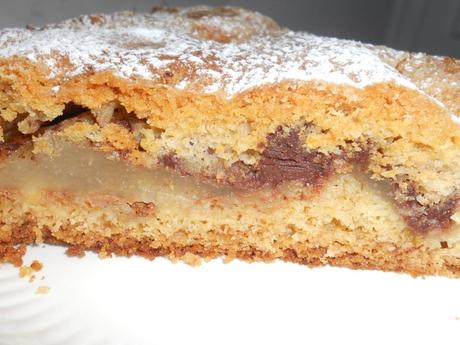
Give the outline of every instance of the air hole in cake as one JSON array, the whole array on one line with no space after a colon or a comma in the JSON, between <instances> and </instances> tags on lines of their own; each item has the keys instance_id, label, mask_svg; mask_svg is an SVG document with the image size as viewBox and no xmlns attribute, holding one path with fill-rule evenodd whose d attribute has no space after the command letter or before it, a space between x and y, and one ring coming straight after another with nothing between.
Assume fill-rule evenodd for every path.
<instances>
[{"instance_id":1,"label":"air hole in cake","mask_svg":"<svg viewBox=\"0 0 460 345\"><path fill-rule=\"evenodd\" d=\"M58 116L54 119L52 121L46 122L42 124L42 127L48 127L53 126L63 121L77 116L89 110L86 108L73 102L70 102L65 105L64 111L63 109L62 115Z\"/></svg>"},{"instance_id":2,"label":"air hole in cake","mask_svg":"<svg viewBox=\"0 0 460 345\"><path fill-rule=\"evenodd\" d=\"M165 131L164 129L157 127L152 127L152 131L154 135L154 136L156 139L160 139Z\"/></svg>"}]
</instances>

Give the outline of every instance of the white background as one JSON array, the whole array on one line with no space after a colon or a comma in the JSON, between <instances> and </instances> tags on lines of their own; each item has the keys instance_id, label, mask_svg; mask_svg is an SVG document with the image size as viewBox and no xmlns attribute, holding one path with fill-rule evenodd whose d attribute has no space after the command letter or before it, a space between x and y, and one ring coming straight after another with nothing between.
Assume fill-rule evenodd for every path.
<instances>
[{"instance_id":1,"label":"white background","mask_svg":"<svg viewBox=\"0 0 460 345\"><path fill-rule=\"evenodd\" d=\"M372 271L357 271L330 267L311 269L304 266L279 262L271 264L234 262L224 265L219 259L193 268L182 263L174 264L162 258L152 262L141 258L100 259L93 253L81 259L65 257L63 248L46 246L29 250L26 263L38 258L44 263L44 269L36 276L45 278L32 283L18 277L18 270L8 265L0 266L0 345L67 345L124 344L128 345L161 344L376 344L458 344L460 340L460 280L435 277L415 279L407 275ZM46 295L35 294L38 285L50 286L50 293Z\"/></svg>"}]
</instances>

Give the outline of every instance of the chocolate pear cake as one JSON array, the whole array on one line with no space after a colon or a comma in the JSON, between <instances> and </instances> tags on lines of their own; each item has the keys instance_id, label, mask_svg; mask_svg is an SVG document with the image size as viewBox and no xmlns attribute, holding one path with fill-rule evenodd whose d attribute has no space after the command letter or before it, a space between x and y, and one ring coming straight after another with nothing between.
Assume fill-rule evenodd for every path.
<instances>
[{"instance_id":1,"label":"chocolate pear cake","mask_svg":"<svg viewBox=\"0 0 460 345\"><path fill-rule=\"evenodd\" d=\"M77 255L87 250L120 255L166 256L177 259L193 256L266 261L283 260L314 266L329 265L403 272L418 275L460 276L460 209L460 60L399 51L384 47L290 31L259 13L232 7L213 8L201 6L189 8L156 8L150 13L121 12L108 15L88 15L39 28L7 29L0 30L0 256L5 260L19 260L25 245L39 243L61 244L69 247L68 252Z\"/></svg>"}]
</instances>

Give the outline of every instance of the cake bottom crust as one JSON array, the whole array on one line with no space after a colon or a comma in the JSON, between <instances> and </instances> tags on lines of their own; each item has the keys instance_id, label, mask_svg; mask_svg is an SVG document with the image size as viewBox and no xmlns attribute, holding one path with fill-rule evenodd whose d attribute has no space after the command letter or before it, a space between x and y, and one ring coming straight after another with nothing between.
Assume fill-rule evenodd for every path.
<instances>
[{"instance_id":1,"label":"cake bottom crust","mask_svg":"<svg viewBox=\"0 0 460 345\"><path fill-rule=\"evenodd\" d=\"M380 243L375 243L371 249L365 252L357 252L355 248L350 247L349 251L336 256L329 256L327 247L311 245L307 243L299 244L292 248L286 248L282 250L281 255L251 247L243 248L236 246L234 241L223 241L219 239L219 245L212 243L202 243L186 244L178 242L171 242L159 245L157 239L137 239L127 235L118 234L109 237L97 236L97 234L83 234L74 230L70 227L61 229L61 236L56 236L44 227L39 241L36 235L36 224L27 220L14 228L8 241L0 242L0 262L7 262L18 266L22 265L22 258L26 251L26 245L33 245L38 242L54 245L62 245L67 246L67 255L83 257L86 251L94 251L104 258L113 255L128 256L138 255L152 260L158 257L166 257L174 261L182 261L192 265L200 264L202 259L209 260L221 257L226 262L237 259L249 262L271 262L278 260L305 265L311 267L318 267L327 265L357 269L378 270L405 273L415 276L440 275L460 278L460 261L454 260L450 263L448 259L442 267L436 262L436 258L431 256L429 251L418 248L403 249L403 248L390 249L388 244Z\"/></svg>"}]
</instances>

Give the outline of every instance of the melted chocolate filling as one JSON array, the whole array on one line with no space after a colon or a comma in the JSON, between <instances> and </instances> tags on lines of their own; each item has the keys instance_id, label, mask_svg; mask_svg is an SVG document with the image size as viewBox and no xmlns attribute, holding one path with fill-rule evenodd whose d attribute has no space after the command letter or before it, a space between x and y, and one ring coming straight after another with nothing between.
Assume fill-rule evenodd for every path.
<instances>
[{"instance_id":1,"label":"melted chocolate filling","mask_svg":"<svg viewBox=\"0 0 460 345\"><path fill-rule=\"evenodd\" d=\"M360 149L351 152L343 149L341 154L327 154L314 150L309 150L303 147L299 129L291 129L288 133L280 127L274 133L267 135L267 144L257 164L253 165L248 165L240 161L236 162L226 171L224 179L217 182L245 189L254 189L265 185L276 186L284 182L293 181L300 181L307 186L319 186L334 173L339 164L347 163L362 167L367 166L373 144L369 142L359 144ZM451 218L459 202L459 198L454 196L448 198L440 203L429 205L422 205L417 200L418 193L414 185L404 193L398 184L392 180L388 181L393 187L392 196L408 226L413 230L419 233L426 233L432 230L449 228L452 224ZM184 172L179 159L172 154L163 157L160 161L166 166L176 170L183 174L191 174ZM201 177L216 180L216 176L208 176L202 175Z\"/></svg>"},{"instance_id":2,"label":"melted chocolate filling","mask_svg":"<svg viewBox=\"0 0 460 345\"><path fill-rule=\"evenodd\" d=\"M399 206L404 219L410 228L420 233L427 233L432 230L438 230L447 229L451 226L453 222L451 218L458 204L459 200L458 196L452 196L447 198L441 202L428 205L422 205L417 199L418 193L414 184L410 184L406 192L402 192L401 188L396 184L394 184L394 199L397 205Z\"/></svg>"},{"instance_id":3,"label":"melted chocolate filling","mask_svg":"<svg viewBox=\"0 0 460 345\"><path fill-rule=\"evenodd\" d=\"M275 186L288 181L300 181L307 186L319 186L328 178L333 174L336 169L338 161L350 163L359 166L366 166L370 155L371 143L361 144L359 150L350 153L343 150L341 154L327 154L314 150L307 150L302 144L300 137L300 131L297 129L290 130L287 134L280 126L274 133L267 135L267 144L261 155L259 162L255 165L248 165L240 161L233 164L228 173L228 179L224 182L237 186L245 188L251 187L256 188L264 185Z\"/></svg>"},{"instance_id":4,"label":"melted chocolate filling","mask_svg":"<svg viewBox=\"0 0 460 345\"><path fill-rule=\"evenodd\" d=\"M224 178L218 178L214 175L210 176L203 173L199 173L200 177L206 179L211 180L220 184L233 186L237 188L246 189L255 189L266 185L274 187L284 182L293 181L302 181L305 185L312 186L320 185L325 179L332 175L335 169L334 163L338 156L324 154L315 150L306 150L302 145L299 135L299 130L292 130L286 133L281 127L267 137L267 144L257 164L253 165L248 165L241 161L235 162L225 173ZM193 175L183 165L181 161L174 153L171 153L160 157L159 162L164 166L175 170L184 175ZM362 155L368 156L368 151ZM361 156L359 159L364 160Z\"/></svg>"},{"instance_id":5,"label":"melted chocolate filling","mask_svg":"<svg viewBox=\"0 0 460 345\"><path fill-rule=\"evenodd\" d=\"M306 185L314 186L319 184L333 173L334 169L334 157L314 150L310 151L303 147L300 139L298 130L292 130L285 135L280 127L275 133L271 134L267 137L267 145L256 168L255 177L261 184L266 184L275 186L287 181L300 180Z\"/></svg>"}]
</instances>

